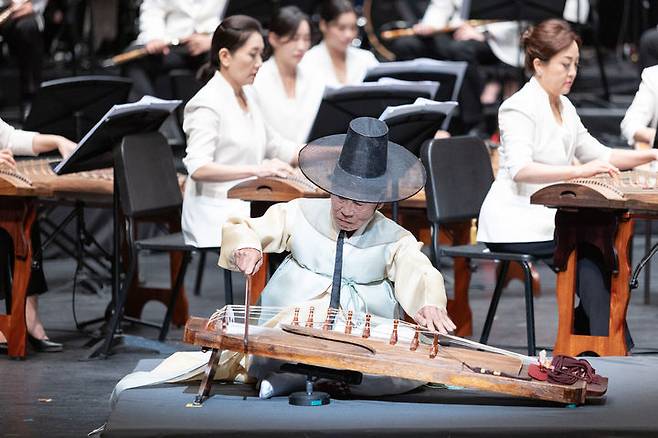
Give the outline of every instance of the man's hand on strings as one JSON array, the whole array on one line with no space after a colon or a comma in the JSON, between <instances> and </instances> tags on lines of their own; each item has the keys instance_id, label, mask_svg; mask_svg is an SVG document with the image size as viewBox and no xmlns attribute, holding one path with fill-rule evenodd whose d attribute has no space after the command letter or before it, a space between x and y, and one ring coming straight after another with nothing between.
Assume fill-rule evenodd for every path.
<instances>
[{"instance_id":1,"label":"man's hand on strings","mask_svg":"<svg viewBox=\"0 0 658 438\"><path fill-rule=\"evenodd\" d=\"M7 149L1 149L0 152L0 166L3 167L8 167L13 170L15 169L16 165L16 163L13 157L13 154L11 150Z\"/></svg>"},{"instance_id":2,"label":"man's hand on strings","mask_svg":"<svg viewBox=\"0 0 658 438\"><path fill-rule=\"evenodd\" d=\"M451 320L448 316L446 309L441 309L432 305L426 305L419 310L413 317L418 324L431 330L435 330L442 334L447 334L456 329L456 325Z\"/></svg>"},{"instance_id":3,"label":"man's hand on strings","mask_svg":"<svg viewBox=\"0 0 658 438\"><path fill-rule=\"evenodd\" d=\"M253 275L259 270L263 262L262 252L254 248L242 248L234 251L233 253L234 263L239 270L246 275Z\"/></svg>"}]
</instances>

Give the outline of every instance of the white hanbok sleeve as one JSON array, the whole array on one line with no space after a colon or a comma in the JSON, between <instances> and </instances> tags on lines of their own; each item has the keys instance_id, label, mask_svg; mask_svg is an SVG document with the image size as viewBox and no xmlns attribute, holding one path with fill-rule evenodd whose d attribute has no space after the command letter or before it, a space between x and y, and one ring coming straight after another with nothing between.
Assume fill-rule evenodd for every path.
<instances>
[{"instance_id":1,"label":"white hanbok sleeve","mask_svg":"<svg viewBox=\"0 0 658 438\"><path fill-rule=\"evenodd\" d=\"M409 316L414 316L423 306L432 305L442 309L446 308L447 300L443 278L440 272L434 268L430 261L421 251L422 244L409 234L401 239L393 246L388 259L386 269L388 279L394 283L396 299Z\"/></svg>"},{"instance_id":2,"label":"white hanbok sleeve","mask_svg":"<svg viewBox=\"0 0 658 438\"><path fill-rule=\"evenodd\" d=\"M229 218L222 228L222 243L218 265L223 268L237 270L234 260L233 254L235 250L245 248L253 248L266 253L279 253L290 250L289 244L294 218L299 210L297 199L286 203L279 203L270 207L263 216L256 218L235 217Z\"/></svg>"}]
</instances>

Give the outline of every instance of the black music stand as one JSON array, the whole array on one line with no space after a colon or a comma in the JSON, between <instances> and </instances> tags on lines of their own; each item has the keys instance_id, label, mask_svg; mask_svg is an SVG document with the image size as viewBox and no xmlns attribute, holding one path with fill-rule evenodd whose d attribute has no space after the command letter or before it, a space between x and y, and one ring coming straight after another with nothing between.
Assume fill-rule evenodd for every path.
<instances>
[{"instance_id":1,"label":"black music stand","mask_svg":"<svg viewBox=\"0 0 658 438\"><path fill-rule=\"evenodd\" d=\"M436 131L447 127L454 112L458 105L456 102L446 102L439 105L433 106L415 105L407 111L387 117L379 117L389 126L389 140L401 145L418 157L420 156L420 148L425 141L433 138Z\"/></svg>"},{"instance_id":2,"label":"black music stand","mask_svg":"<svg viewBox=\"0 0 658 438\"><path fill-rule=\"evenodd\" d=\"M458 105L456 102L446 102L439 105L411 105L398 113L387 117L384 113L380 118L389 126L389 140L401 145L418 157L420 156L420 150L423 143L427 140L433 138L436 131L440 129L446 129L450 122L451 117ZM399 206L398 202L392 202L392 219L397 223L399 214Z\"/></svg>"},{"instance_id":3,"label":"black music stand","mask_svg":"<svg viewBox=\"0 0 658 438\"><path fill-rule=\"evenodd\" d=\"M30 112L25 121L23 128L27 130L37 131L41 133L61 135L76 142L80 140L113 105L126 103L132 83L129 79L110 76L80 76L43 82L36 94Z\"/></svg>"},{"instance_id":4,"label":"black music stand","mask_svg":"<svg viewBox=\"0 0 658 438\"><path fill-rule=\"evenodd\" d=\"M457 101L463 83L464 77L468 64L462 61L449 61L435 60L427 58L419 58L411 61L399 61L382 63L368 70L365 77L364 82L375 82L382 78L386 77L408 81L434 81L440 84L439 90L434 98L437 101Z\"/></svg>"},{"instance_id":5,"label":"black music stand","mask_svg":"<svg viewBox=\"0 0 658 438\"><path fill-rule=\"evenodd\" d=\"M348 129L349 123L355 118L365 116L377 118L389 107L413 103L419 97L432 99L430 87L422 84L376 84L370 85L350 86L326 90L308 138L310 140L334 134L344 134Z\"/></svg>"},{"instance_id":6,"label":"black music stand","mask_svg":"<svg viewBox=\"0 0 658 438\"><path fill-rule=\"evenodd\" d=\"M157 131L165 120L180 103L180 101L159 101L167 103L151 104L131 104L115 106L107 113L81 141L77 149L67 158L58 164L54 169L55 173L59 175L110 167L114 166L113 151L126 136ZM122 240L120 204L117 176L114 174L113 207L114 230L112 266L112 299L115 306L114 312L122 311L118 307L118 294L120 287L121 264L120 251ZM121 333L117 333L111 345L106 345L105 337L92 346L88 358L100 357L106 357L112 347L120 343L124 345L152 349L162 353L172 352L176 350L163 343Z\"/></svg>"}]
</instances>

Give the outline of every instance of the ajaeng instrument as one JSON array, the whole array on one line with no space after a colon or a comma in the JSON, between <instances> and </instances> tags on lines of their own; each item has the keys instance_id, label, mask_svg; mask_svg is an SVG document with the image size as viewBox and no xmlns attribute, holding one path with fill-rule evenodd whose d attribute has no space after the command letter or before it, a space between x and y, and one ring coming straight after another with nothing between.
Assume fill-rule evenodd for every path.
<instances>
[{"instance_id":1,"label":"ajaeng instrument","mask_svg":"<svg viewBox=\"0 0 658 438\"><path fill-rule=\"evenodd\" d=\"M280 308L250 307L232 305L220 309L208 319L192 317L185 326L184 341L213 351L196 402L200 404L208 394L219 354L223 350L246 353L294 363L437 383L521 397L565 403L584 404L589 396L602 396L607 388L607 384L588 393L588 384L582 380L566 385L534 380L528 375L528 369L537 359L454 336L444 335L401 320L389 320L368 314L358 314L315 306ZM244 334L248 326L248 337Z\"/></svg>"}]
</instances>

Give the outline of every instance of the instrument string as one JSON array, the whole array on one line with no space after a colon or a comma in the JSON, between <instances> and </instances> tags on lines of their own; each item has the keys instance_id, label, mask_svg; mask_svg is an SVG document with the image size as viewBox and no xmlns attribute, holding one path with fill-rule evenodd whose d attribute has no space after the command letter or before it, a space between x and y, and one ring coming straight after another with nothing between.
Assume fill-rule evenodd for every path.
<instances>
[{"instance_id":1,"label":"instrument string","mask_svg":"<svg viewBox=\"0 0 658 438\"><path fill-rule=\"evenodd\" d=\"M399 330L405 328L413 332L417 331L422 335L429 337L436 335L460 346L502 355L518 359L525 363L536 363L536 358L480 343L469 339L448 334L443 334L437 331L408 322L399 320ZM272 319L288 313L279 323L290 324L292 320L293 310L300 307L279 307L249 306L250 315L248 315L249 325L262 325ZM209 327L212 321L219 330L218 323L226 318L227 323L235 323L244 324L246 313L245 305L230 305L217 310L209 319ZM336 326L335 331L343 331L348 319L346 310L329 309L326 315L318 316L311 322L307 321L308 313L299 316L298 325L303 326L310 322L312 329L324 327L327 316L335 317L340 316L343 324ZM366 318L366 314L354 313L349 323L351 328L357 329L362 327ZM373 331L372 338L386 340L386 335ZM392 321L381 317L373 318L373 323ZM361 336L360 332L354 332L351 336Z\"/></svg>"}]
</instances>

